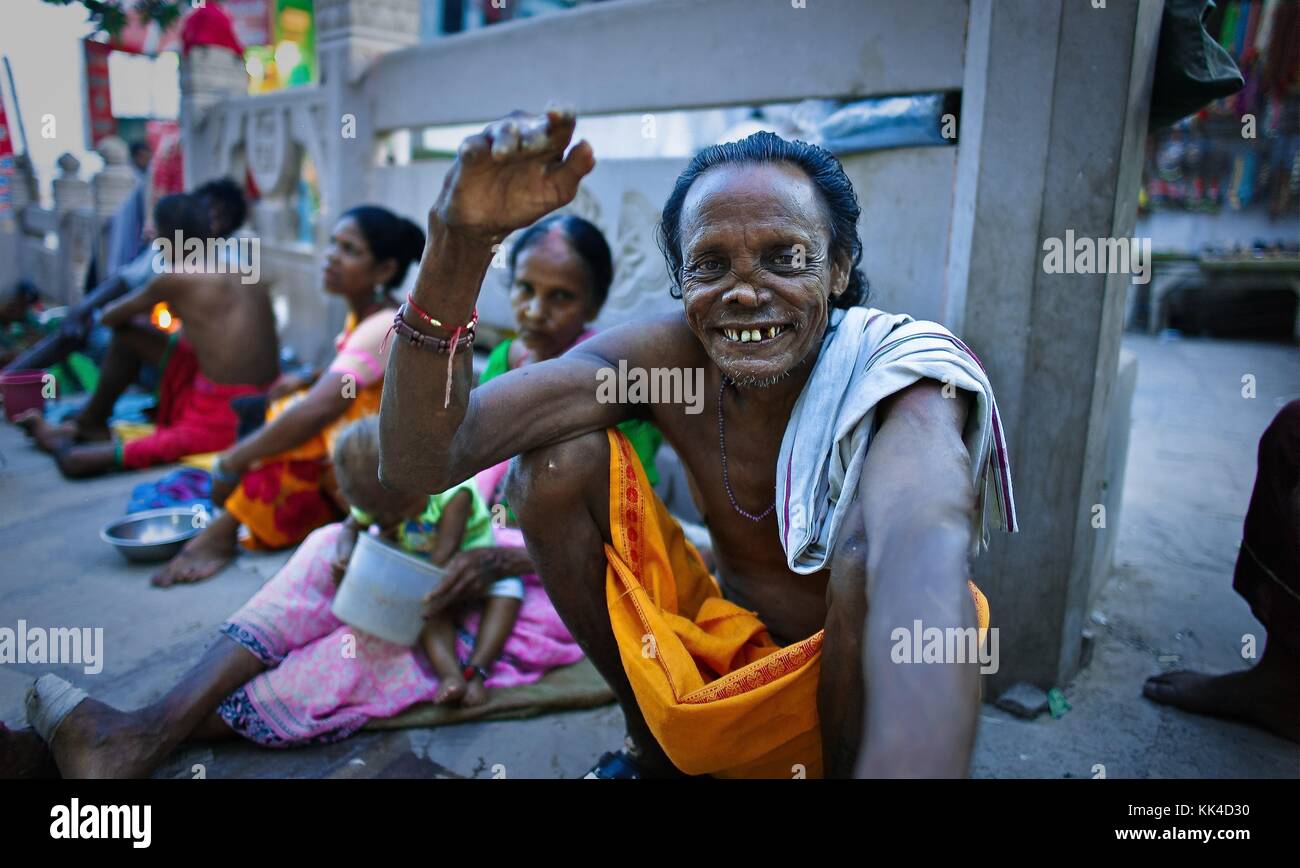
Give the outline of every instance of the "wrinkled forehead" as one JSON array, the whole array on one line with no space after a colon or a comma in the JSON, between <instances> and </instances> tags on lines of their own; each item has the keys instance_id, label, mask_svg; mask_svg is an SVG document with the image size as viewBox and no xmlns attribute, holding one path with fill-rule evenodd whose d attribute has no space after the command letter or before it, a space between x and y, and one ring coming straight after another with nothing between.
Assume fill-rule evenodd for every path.
<instances>
[{"instance_id":1,"label":"wrinkled forehead","mask_svg":"<svg viewBox=\"0 0 1300 868\"><path fill-rule=\"evenodd\" d=\"M823 237L828 231L825 210L815 186L801 168L786 162L750 164L725 164L709 170L695 179L683 203L681 225L683 249L717 234L738 231L751 232L764 229L794 231L812 238Z\"/></svg>"}]
</instances>

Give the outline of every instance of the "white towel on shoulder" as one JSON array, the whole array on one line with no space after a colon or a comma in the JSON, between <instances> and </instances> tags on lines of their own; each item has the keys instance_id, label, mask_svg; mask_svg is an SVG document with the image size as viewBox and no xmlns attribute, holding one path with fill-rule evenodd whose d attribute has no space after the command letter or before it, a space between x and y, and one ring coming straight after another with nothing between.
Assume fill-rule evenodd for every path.
<instances>
[{"instance_id":1,"label":"white towel on shoulder","mask_svg":"<svg viewBox=\"0 0 1300 868\"><path fill-rule=\"evenodd\" d=\"M940 325L874 309L857 307L833 312L831 323L836 330L827 338L808 381L794 407L783 438L777 469L777 514L782 544L791 570L805 575L824 569L837 544L848 508L858 490L863 463L875 429L875 409L881 400L925 377L974 393L976 400L962 436L971 458L971 474L977 501L973 519L972 556L986 543L989 524L1012 533L1017 529L1011 482L1003 433L991 387L978 360L967 346Z\"/></svg>"}]
</instances>

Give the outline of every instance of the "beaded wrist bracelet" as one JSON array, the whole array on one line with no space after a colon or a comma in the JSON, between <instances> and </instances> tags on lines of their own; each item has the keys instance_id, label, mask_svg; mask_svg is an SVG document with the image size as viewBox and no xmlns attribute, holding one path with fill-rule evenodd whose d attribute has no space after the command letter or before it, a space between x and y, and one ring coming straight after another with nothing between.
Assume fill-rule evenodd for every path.
<instances>
[{"instance_id":1,"label":"beaded wrist bracelet","mask_svg":"<svg viewBox=\"0 0 1300 868\"><path fill-rule=\"evenodd\" d=\"M447 352L449 356L444 397L444 409L449 406L452 381L454 357L458 349L471 347L475 337L478 318L476 307L472 319L464 326L455 328L450 338L442 338L422 333L405 322L405 314L409 305L414 306L408 295L408 303L401 305L395 317L392 329L401 337L405 337L412 346L437 353ZM416 308L417 315L432 325L441 326L441 322L432 318L425 312Z\"/></svg>"},{"instance_id":2,"label":"beaded wrist bracelet","mask_svg":"<svg viewBox=\"0 0 1300 868\"><path fill-rule=\"evenodd\" d=\"M458 329L459 335L454 335L450 338L443 338L423 333L408 324L404 319L403 310L400 309L394 320L393 329L399 337L406 339L408 343L420 349L437 353L448 353L454 345L458 349L463 349L473 344L475 336L475 329Z\"/></svg>"}]
</instances>

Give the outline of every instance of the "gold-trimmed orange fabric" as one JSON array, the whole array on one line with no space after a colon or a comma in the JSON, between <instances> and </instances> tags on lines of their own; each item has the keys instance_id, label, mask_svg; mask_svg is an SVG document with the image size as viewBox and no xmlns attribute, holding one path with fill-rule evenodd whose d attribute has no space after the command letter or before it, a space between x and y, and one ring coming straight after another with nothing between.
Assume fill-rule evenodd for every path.
<instances>
[{"instance_id":1,"label":"gold-trimmed orange fabric","mask_svg":"<svg viewBox=\"0 0 1300 868\"><path fill-rule=\"evenodd\" d=\"M667 755L682 772L727 777L793 777L801 771L808 777L821 776L822 762L816 698L822 632L785 648L777 647L756 615L726 600L698 554L653 491L627 438L610 428L610 521L613 545L607 545L606 599L623 664L648 726Z\"/></svg>"},{"instance_id":2,"label":"gold-trimmed orange fabric","mask_svg":"<svg viewBox=\"0 0 1300 868\"><path fill-rule=\"evenodd\" d=\"M775 644L756 614L725 599L700 557L652 489L628 439L616 429L608 429L611 544L607 545L606 597L611 623L625 670L647 724L668 757L683 773L721 777L821 777L823 768L817 701L818 678L824 630L784 648ZM988 623L988 606L982 594L971 584L982 638Z\"/></svg>"}]
</instances>

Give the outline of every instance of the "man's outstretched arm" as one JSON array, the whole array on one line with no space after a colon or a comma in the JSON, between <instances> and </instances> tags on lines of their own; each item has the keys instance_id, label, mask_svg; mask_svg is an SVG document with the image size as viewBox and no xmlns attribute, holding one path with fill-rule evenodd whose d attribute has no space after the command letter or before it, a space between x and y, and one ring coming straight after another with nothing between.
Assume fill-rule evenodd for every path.
<instances>
[{"instance_id":1,"label":"man's outstretched arm","mask_svg":"<svg viewBox=\"0 0 1300 868\"><path fill-rule=\"evenodd\" d=\"M923 380L894 396L883 410L886 416L869 449L859 487L867 547L867 601L863 667L866 683L863 740L858 756L856 774L869 777L942 777L967 775L978 715L978 663L894 663L891 654L895 629L906 628L909 642L917 620L923 628L974 628L975 614L967 583L973 497L969 456L961 438L969 397L963 392L946 399L938 382Z\"/></svg>"},{"instance_id":2,"label":"man's outstretched arm","mask_svg":"<svg viewBox=\"0 0 1300 868\"><path fill-rule=\"evenodd\" d=\"M595 401L593 368L588 389L582 364L568 359L543 363L502 377L470 398L472 371L470 352L457 353L450 372L451 386L447 400L448 355L431 353L396 337L386 373L381 413L381 477L389 487L422 492L439 492L493 463L545 442L593 429L606 414ZM566 153L576 122L573 113L556 110L540 116L513 115L464 140L429 216L429 235L413 297L416 306L441 323L437 325L408 310L405 323L426 334L447 338L469 321L495 247L510 232L530 224L574 199L580 181L595 165L590 146L582 141Z\"/></svg>"}]
</instances>

